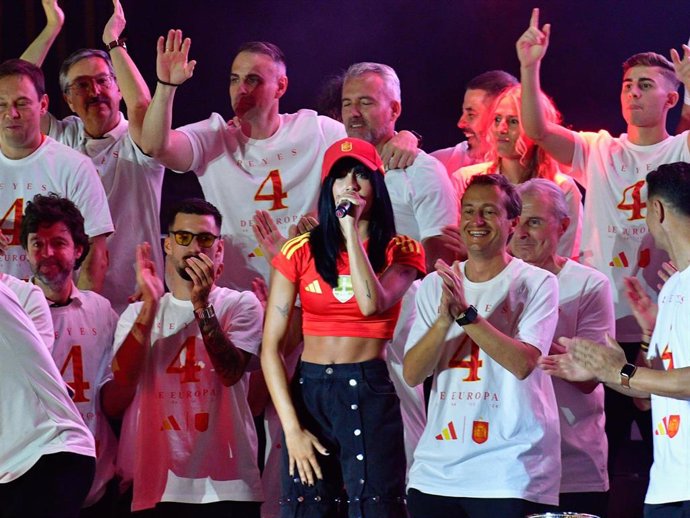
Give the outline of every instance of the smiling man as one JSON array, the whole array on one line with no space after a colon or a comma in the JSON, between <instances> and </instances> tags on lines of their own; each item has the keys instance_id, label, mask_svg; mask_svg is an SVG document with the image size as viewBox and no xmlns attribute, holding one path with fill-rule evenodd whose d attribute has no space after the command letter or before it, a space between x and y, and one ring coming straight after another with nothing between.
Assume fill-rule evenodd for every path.
<instances>
[{"instance_id":1,"label":"smiling man","mask_svg":"<svg viewBox=\"0 0 690 518\"><path fill-rule=\"evenodd\" d=\"M606 276L594 269L557 254L558 243L570 224L565 196L556 183L543 179L532 179L516 187L522 202L522 212L510 245L513 255L532 265L537 266L556 275L559 287L558 324L553 338L579 336L602 343L606 334L614 333L614 318L610 284ZM607 443L604 431L604 388L596 384L573 384L554 378L553 383L559 410L561 437L562 474L558 509L564 512L575 510L603 517L607 512L609 482L607 470ZM550 352L563 352L563 347L554 342Z\"/></svg>"},{"instance_id":2,"label":"smiling man","mask_svg":"<svg viewBox=\"0 0 690 518\"><path fill-rule=\"evenodd\" d=\"M484 162L488 144L485 137L485 132L489 122L486 117L488 108L501 91L518 83L517 79L507 72L500 70L492 70L483 73L471 79L467 84L462 105L462 111L457 126L465 136L466 140L452 147L442 149L429 153L444 165L450 175L462 167Z\"/></svg>"},{"instance_id":3,"label":"smiling man","mask_svg":"<svg viewBox=\"0 0 690 518\"><path fill-rule=\"evenodd\" d=\"M409 336L404 361L404 379L412 386L420 385L428 376L434 376L430 397L427 426L415 452L408 485L408 507L413 517L521 518L530 513L542 512L558 502L560 475L560 442L557 410L553 386L535 366L540 355L548 353L557 321L558 289L555 275L508 255L507 243L518 222L522 206L514 188L503 175L492 174L473 177L462 199L460 231L468 251L467 261L449 266L439 260L436 272L425 277L417 294L417 315Z\"/></svg>"},{"instance_id":4,"label":"smiling man","mask_svg":"<svg viewBox=\"0 0 690 518\"><path fill-rule=\"evenodd\" d=\"M100 400L102 387L111 377L112 344L117 318L107 299L91 291L79 290L72 280L72 274L88 253L89 243L83 227L83 217L73 202L53 194L45 196L39 194L28 203L22 223L21 238L33 275L31 282L40 288L50 307L55 339L51 354L63 378L72 391L72 399L98 445L95 478L84 504L91 513L103 512L112 501L111 496L105 497L106 485L115 476L116 437L101 409Z\"/></svg>"}]
</instances>

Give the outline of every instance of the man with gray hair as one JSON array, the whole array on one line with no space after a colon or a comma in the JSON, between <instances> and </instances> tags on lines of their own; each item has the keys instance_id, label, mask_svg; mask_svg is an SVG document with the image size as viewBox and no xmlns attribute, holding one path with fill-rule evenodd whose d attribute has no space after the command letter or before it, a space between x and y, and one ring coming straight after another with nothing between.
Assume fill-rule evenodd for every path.
<instances>
[{"instance_id":1,"label":"man with gray hair","mask_svg":"<svg viewBox=\"0 0 690 518\"><path fill-rule=\"evenodd\" d=\"M517 84L518 80L507 72L500 70L490 70L471 79L467 84L463 100L461 115L456 126L464 133L466 140L452 147L441 149L430 153L446 167L448 174L452 174L460 168L482 162L487 150L487 144L484 133L488 123L486 119L488 109L500 92L509 87Z\"/></svg>"},{"instance_id":2,"label":"man with gray hair","mask_svg":"<svg viewBox=\"0 0 690 518\"><path fill-rule=\"evenodd\" d=\"M389 192L394 212L396 231L400 234L405 234L422 243L425 251L427 271L433 271L436 260L441 258L452 264L453 252L447 248L441 237L443 227L457 224L458 213L457 200L450 179L439 162L420 150L414 163L410 167L389 169L385 176L385 182ZM393 68L383 64L364 62L351 65L344 75L342 98L342 117L348 136L363 139L376 146L380 153L382 148L395 134L395 124L401 112L401 99L400 82ZM422 386L409 387L402 378L402 366L405 342L414 317L414 298L420 282L414 282L403 299L401 312L387 356L388 367L400 399L405 433L405 443L408 465L412 464L412 453L424 430L426 415Z\"/></svg>"},{"instance_id":3,"label":"man with gray hair","mask_svg":"<svg viewBox=\"0 0 690 518\"><path fill-rule=\"evenodd\" d=\"M543 179L533 179L515 187L522 199L522 212L510 244L513 255L532 265L540 267L556 275L559 287L559 302L558 321L551 352L563 352L563 347L555 342L560 337L582 336L601 343L607 333L612 335L615 328L610 283L606 276L594 269L557 254L557 245L570 223L565 198L560 188L553 182ZM609 484L607 472L607 443L604 428L604 388L594 383L570 383L554 377L553 382L560 418L562 474L559 501L559 510L584 512L602 516L606 515Z\"/></svg>"},{"instance_id":4,"label":"man with gray hair","mask_svg":"<svg viewBox=\"0 0 690 518\"><path fill-rule=\"evenodd\" d=\"M102 39L107 52L96 49L80 49L69 56L61 66L59 80L64 99L76 115L59 120L49 114L43 117L41 126L44 133L87 156L93 161L104 187L116 231L108 237L109 266L102 292L111 302L118 313L127 307L128 297L136 291L134 260L137 243L146 242L152 243L152 255L158 271L163 271L159 216L164 168L156 161L143 153L139 147L142 123L150 100L149 90L127 51L126 43L120 36L125 27L124 13L118 0L114 0L114 12L104 28ZM56 36L62 26L49 21L63 18L58 3L42 2L48 21L44 34L51 26ZM128 121L118 108L123 98L127 109Z\"/></svg>"}]
</instances>

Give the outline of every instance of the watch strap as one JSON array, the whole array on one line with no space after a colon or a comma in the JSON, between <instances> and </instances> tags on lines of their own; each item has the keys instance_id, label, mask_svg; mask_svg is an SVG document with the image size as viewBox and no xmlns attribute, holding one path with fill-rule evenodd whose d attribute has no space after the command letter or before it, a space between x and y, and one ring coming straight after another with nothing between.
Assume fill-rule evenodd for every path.
<instances>
[{"instance_id":1,"label":"watch strap","mask_svg":"<svg viewBox=\"0 0 690 518\"><path fill-rule=\"evenodd\" d=\"M626 388L630 388L630 380L636 372L637 366L627 363L620 369L620 381L622 386Z\"/></svg>"},{"instance_id":2,"label":"watch strap","mask_svg":"<svg viewBox=\"0 0 690 518\"><path fill-rule=\"evenodd\" d=\"M110 42L105 45L107 51L111 51L113 49L117 47L121 47L126 50L127 48L126 41L127 40L123 38L119 38Z\"/></svg>"},{"instance_id":3,"label":"watch strap","mask_svg":"<svg viewBox=\"0 0 690 518\"><path fill-rule=\"evenodd\" d=\"M474 306L470 305L464 312L460 314L456 320L456 323L460 326L467 325L473 323L476 319L478 315L477 309Z\"/></svg>"},{"instance_id":4,"label":"watch strap","mask_svg":"<svg viewBox=\"0 0 690 518\"><path fill-rule=\"evenodd\" d=\"M212 305L209 305L205 307L194 311L195 316L199 320L208 320L214 318L216 315L214 309Z\"/></svg>"}]
</instances>

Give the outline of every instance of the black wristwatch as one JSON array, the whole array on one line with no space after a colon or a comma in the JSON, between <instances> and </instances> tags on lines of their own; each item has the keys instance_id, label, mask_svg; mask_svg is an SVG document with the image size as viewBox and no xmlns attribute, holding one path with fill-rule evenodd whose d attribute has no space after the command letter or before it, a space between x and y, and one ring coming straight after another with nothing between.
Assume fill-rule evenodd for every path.
<instances>
[{"instance_id":1,"label":"black wristwatch","mask_svg":"<svg viewBox=\"0 0 690 518\"><path fill-rule=\"evenodd\" d=\"M473 323L477 319L478 315L477 309L474 306L470 305L464 312L460 314L456 320L456 323L460 326L462 326Z\"/></svg>"},{"instance_id":2,"label":"black wristwatch","mask_svg":"<svg viewBox=\"0 0 690 518\"><path fill-rule=\"evenodd\" d=\"M121 47L126 50L127 50L126 39L124 38L119 38L117 39L112 41L106 44L105 47L108 52L117 47Z\"/></svg>"},{"instance_id":3,"label":"black wristwatch","mask_svg":"<svg viewBox=\"0 0 690 518\"><path fill-rule=\"evenodd\" d=\"M620 369L620 382L623 387L630 388L630 380L636 372L637 366L627 363Z\"/></svg>"}]
</instances>

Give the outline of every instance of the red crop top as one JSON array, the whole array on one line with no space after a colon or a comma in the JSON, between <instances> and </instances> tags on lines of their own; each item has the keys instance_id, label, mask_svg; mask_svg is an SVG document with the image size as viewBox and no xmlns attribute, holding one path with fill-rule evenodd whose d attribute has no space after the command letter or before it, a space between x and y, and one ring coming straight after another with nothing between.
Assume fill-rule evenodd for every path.
<instances>
[{"instance_id":1,"label":"red crop top","mask_svg":"<svg viewBox=\"0 0 690 518\"><path fill-rule=\"evenodd\" d=\"M299 292L303 310L303 331L305 335L326 336L351 336L384 339L391 339L399 315L401 303L399 302L384 312L367 317L363 315L359 309L351 283L348 255L344 250L337 260L338 278L338 286L334 289L318 274L309 244L309 234L307 233L287 241L273 260L272 265L289 280L299 284ZM425 261L423 248L418 242L406 236L398 235L389 242L386 252L386 268L394 263L413 267L420 272L420 276L425 275ZM364 242L365 250L369 242Z\"/></svg>"}]
</instances>

